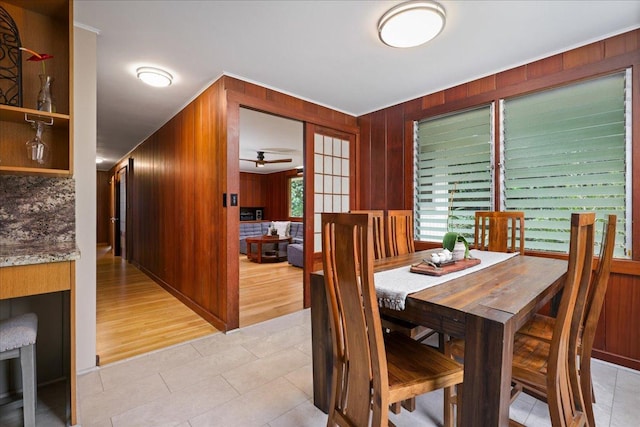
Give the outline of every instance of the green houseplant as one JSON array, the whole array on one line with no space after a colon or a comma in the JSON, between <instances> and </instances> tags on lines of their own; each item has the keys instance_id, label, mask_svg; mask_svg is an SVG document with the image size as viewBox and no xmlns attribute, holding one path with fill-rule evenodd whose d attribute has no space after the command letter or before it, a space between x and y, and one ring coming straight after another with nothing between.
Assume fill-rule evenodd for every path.
<instances>
[{"instance_id":1,"label":"green houseplant","mask_svg":"<svg viewBox=\"0 0 640 427\"><path fill-rule=\"evenodd\" d=\"M464 254L462 258L469 258L469 246L464 236L459 233L451 231L449 231L443 236L442 247L454 253L460 250L460 245L458 245L458 249L456 249L456 244L460 242L464 245ZM450 230L450 220L452 215L452 211L454 195L456 190L457 183L454 183L453 188L450 193L447 222L447 230ZM454 254L454 259L461 258L458 256L457 258Z\"/></svg>"}]
</instances>

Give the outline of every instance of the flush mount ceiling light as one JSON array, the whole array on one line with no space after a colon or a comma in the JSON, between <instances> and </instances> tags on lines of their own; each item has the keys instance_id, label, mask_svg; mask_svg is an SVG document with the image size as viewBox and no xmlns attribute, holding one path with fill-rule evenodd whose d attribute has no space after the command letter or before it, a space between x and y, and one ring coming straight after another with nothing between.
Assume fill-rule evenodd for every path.
<instances>
[{"instance_id":1,"label":"flush mount ceiling light","mask_svg":"<svg viewBox=\"0 0 640 427\"><path fill-rule=\"evenodd\" d=\"M444 8L437 3L432 1L421 1L417 0L400 4L392 8L383 15L378 24L378 30L379 36L382 42L392 47L406 48L421 45L434 38L442 31L445 21L445 13Z\"/></svg>"},{"instance_id":2,"label":"flush mount ceiling light","mask_svg":"<svg viewBox=\"0 0 640 427\"><path fill-rule=\"evenodd\" d=\"M163 70L157 68L151 67L141 67L136 70L137 77L145 83L155 87L165 87L171 85L173 78L171 74Z\"/></svg>"}]
</instances>

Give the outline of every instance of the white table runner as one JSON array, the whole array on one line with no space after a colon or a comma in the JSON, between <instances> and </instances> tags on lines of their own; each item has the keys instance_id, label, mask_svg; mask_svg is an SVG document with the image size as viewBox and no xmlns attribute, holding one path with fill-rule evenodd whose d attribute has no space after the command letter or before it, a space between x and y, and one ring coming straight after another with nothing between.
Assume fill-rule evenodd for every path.
<instances>
[{"instance_id":1,"label":"white table runner","mask_svg":"<svg viewBox=\"0 0 640 427\"><path fill-rule=\"evenodd\" d=\"M518 253L506 253L471 250L470 255L481 260L480 264L461 271L451 273L441 276L432 276L410 272L410 266L406 266L382 272L374 273L374 281L379 305L396 310L404 310L405 306L405 301L408 294L432 287L443 283L453 279L458 278L509 259L514 256L518 255Z\"/></svg>"}]
</instances>

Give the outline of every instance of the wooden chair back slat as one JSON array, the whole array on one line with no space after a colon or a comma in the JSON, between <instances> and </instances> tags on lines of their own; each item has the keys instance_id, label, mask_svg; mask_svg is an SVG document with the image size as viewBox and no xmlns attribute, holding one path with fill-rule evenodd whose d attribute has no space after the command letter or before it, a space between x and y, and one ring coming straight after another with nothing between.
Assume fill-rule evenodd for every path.
<instances>
[{"instance_id":1,"label":"wooden chair back slat","mask_svg":"<svg viewBox=\"0 0 640 427\"><path fill-rule=\"evenodd\" d=\"M414 233L413 211L409 210L388 210L386 218L387 252L389 256L395 256L415 252Z\"/></svg>"},{"instance_id":2,"label":"wooden chair back slat","mask_svg":"<svg viewBox=\"0 0 640 427\"><path fill-rule=\"evenodd\" d=\"M475 219L474 245L476 249L500 252L519 252L524 255L525 230L524 225L524 212L520 211L476 211Z\"/></svg>"},{"instance_id":3,"label":"wooden chair back slat","mask_svg":"<svg viewBox=\"0 0 640 427\"><path fill-rule=\"evenodd\" d=\"M593 255L595 213L581 213L571 215L571 233L568 268L565 284L549 352L547 382L547 398L551 417L552 425L561 426L580 425L586 423L586 416L583 411L584 405L581 392L572 387L568 360L577 358L577 347L574 343L579 330L575 325L575 318L580 319L586 305L584 301L579 301L579 294L581 289L588 289Z\"/></svg>"},{"instance_id":4,"label":"wooden chair back slat","mask_svg":"<svg viewBox=\"0 0 640 427\"><path fill-rule=\"evenodd\" d=\"M330 214L322 213L323 239L323 261L328 302L331 310L331 327L334 332L333 346L334 358L333 384L340 384L331 395L329 425L368 425L372 401L376 403L378 413L389 405L387 395L372 395L377 391L388 388L388 376L382 331L373 281L373 249L372 220L368 214Z\"/></svg>"},{"instance_id":5,"label":"wooden chair back slat","mask_svg":"<svg viewBox=\"0 0 640 427\"><path fill-rule=\"evenodd\" d=\"M575 335L576 340L569 345L579 347L579 369L575 366L576 360L570 360L570 368L579 373L579 384L575 382L577 376L572 376L574 390L579 388L582 392L585 405L585 410L590 426L595 426L595 419L592 402L591 356L596 332L608 285L615 242L617 216L609 215L604 227L598 265L588 290L588 294L581 321L578 326L581 330Z\"/></svg>"},{"instance_id":6,"label":"wooden chair back slat","mask_svg":"<svg viewBox=\"0 0 640 427\"><path fill-rule=\"evenodd\" d=\"M373 231L373 247L375 259L387 258L387 252L385 242L384 219L384 210L352 210L351 213L366 213L371 215Z\"/></svg>"}]
</instances>

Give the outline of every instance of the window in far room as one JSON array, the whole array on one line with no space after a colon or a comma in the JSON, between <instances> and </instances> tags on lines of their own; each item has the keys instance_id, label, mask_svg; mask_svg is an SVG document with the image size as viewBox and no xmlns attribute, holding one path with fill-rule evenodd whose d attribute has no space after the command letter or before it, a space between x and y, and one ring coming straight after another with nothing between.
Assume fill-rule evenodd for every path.
<instances>
[{"instance_id":1,"label":"window in far room","mask_svg":"<svg viewBox=\"0 0 640 427\"><path fill-rule=\"evenodd\" d=\"M299 176L289 178L289 217L294 218L303 218L304 195L303 178Z\"/></svg>"}]
</instances>

